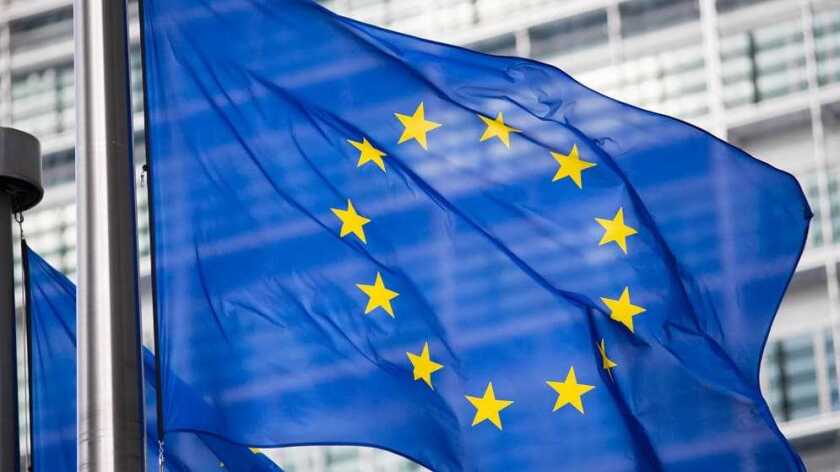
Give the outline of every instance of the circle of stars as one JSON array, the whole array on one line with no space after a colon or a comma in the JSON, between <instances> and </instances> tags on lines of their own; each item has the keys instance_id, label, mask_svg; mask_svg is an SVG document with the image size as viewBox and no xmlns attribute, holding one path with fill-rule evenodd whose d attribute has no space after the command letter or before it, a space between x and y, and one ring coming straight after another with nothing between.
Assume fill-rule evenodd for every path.
<instances>
[{"instance_id":1,"label":"circle of stars","mask_svg":"<svg viewBox=\"0 0 840 472\"><path fill-rule=\"evenodd\" d=\"M574 366L570 366L563 380L547 380L546 384L556 395L553 412L568 406L585 415L583 397L596 386L578 382ZM441 123L428 120L424 103L420 102L412 114L394 113L395 117L404 128L396 144L401 145L412 141L428 152L428 134L442 127ZM514 401L497 397L491 380L481 396L465 395L465 400L475 408L472 427L488 421L499 430L503 429L502 412L513 405ZM584 187L584 173L596 167L597 163L583 159L578 145L574 143L568 153L549 151L558 167L550 182L555 183L568 179L581 191ZM393 320L397 316L392 302L401 294L388 287L380 272L376 273L372 284L359 283L355 285L368 299L364 311L365 316L380 309ZM636 229L626 224L623 207L619 207L612 218L594 218L603 231L598 247L614 243L624 256L628 254L628 238L639 233ZM631 334L635 333L634 318L647 310L632 303L630 288L625 286L617 298L601 297L601 302L609 312L609 318L625 327ZM349 197L344 208L330 208L340 222L339 237L344 238L352 235L363 244L368 244L364 227L372 222L371 218L359 213ZM433 376L446 367L432 358L429 342L425 341L418 353L406 352L414 380L423 382L429 389L434 390ZM476 115L486 127L478 141L484 142L496 139L510 151L511 136L522 131L505 123L503 112L499 113L493 118L480 114ZM365 136L360 141L351 139L345 141L358 151L357 169L373 163L381 172L387 173L386 162L387 153L380 149ZM605 338L596 344L602 370L612 378L612 371L619 365L608 357Z\"/></svg>"}]
</instances>

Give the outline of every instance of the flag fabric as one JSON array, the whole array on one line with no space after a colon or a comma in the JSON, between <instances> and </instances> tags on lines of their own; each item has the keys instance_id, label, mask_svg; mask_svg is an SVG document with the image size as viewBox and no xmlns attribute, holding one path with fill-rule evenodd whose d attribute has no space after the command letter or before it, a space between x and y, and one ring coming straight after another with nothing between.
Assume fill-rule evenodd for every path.
<instances>
[{"instance_id":1,"label":"flag fabric","mask_svg":"<svg viewBox=\"0 0 840 472\"><path fill-rule=\"evenodd\" d=\"M50 471L62 472L76 470L76 364L75 325L76 295L74 285L63 275L51 267L39 256L24 246L24 262L29 320L28 330L31 344L30 399L32 446L31 454L35 472Z\"/></svg>"},{"instance_id":2,"label":"flag fabric","mask_svg":"<svg viewBox=\"0 0 840 472\"><path fill-rule=\"evenodd\" d=\"M27 273L26 277L32 339L31 400L34 472L68 472L77 470L76 389L76 292L74 284L28 247L24 247ZM166 435L166 472L201 472L217 470L248 472L262 472L281 471L278 467L259 451L231 444L219 438L207 434L189 433L175 433ZM151 352L144 348L143 361L145 376L146 443L147 471L158 472L158 450L155 411L154 358Z\"/></svg>"},{"instance_id":3,"label":"flag fabric","mask_svg":"<svg viewBox=\"0 0 840 472\"><path fill-rule=\"evenodd\" d=\"M338 16L313 2L298 0L143 0L148 153L151 166L156 311L160 325L165 431L203 431L238 443L280 446L307 444L356 444L391 450L437 471L580 470L802 470L802 463L778 429L759 389L758 368L769 328L803 248L811 212L795 179L690 124L615 101L583 86L555 67L525 59L492 56L399 34ZM207 402L198 409L191 400L194 393Z\"/></svg>"}]
</instances>

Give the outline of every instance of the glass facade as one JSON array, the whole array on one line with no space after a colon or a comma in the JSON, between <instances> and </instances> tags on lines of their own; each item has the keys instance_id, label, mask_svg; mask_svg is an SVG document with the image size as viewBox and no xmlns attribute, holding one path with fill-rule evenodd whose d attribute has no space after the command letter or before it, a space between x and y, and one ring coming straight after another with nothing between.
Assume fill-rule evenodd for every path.
<instances>
[{"instance_id":1,"label":"glass facade","mask_svg":"<svg viewBox=\"0 0 840 472\"><path fill-rule=\"evenodd\" d=\"M765 393L769 405L780 422L813 417L825 412L840 411L840 398L838 394L836 359L834 355L834 345L831 330L824 328L810 332L774 340L768 343L764 357Z\"/></svg>"},{"instance_id":2,"label":"glass facade","mask_svg":"<svg viewBox=\"0 0 840 472\"><path fill-rule=\"evenodd\" d=\"M761 378L765 395L782 428L804 455L811 470L840 471L840 407L836 347L840 339L840 246L840 11L840 2L826 0L544 0L324 0L323 4L342 14L404 32L497 54L527 56L559 66L590 87L630 103L681 118L718 133L763 160L797 175L815 214L803 259L767 344ZM75 274L76 248L74 170L74 90L71 0L0 0L0 122L33 133L42 140L47 195L43 204L26 216L25 230L30 244L71 277ZM290 471L410 471L418 468L395 456L362 448L298 448L268 452ZM132 107L135 114L137 164L144 162L141 73L136 3L131 1L131 30ZM147 203L142 173L138 167L138 220L142 278L148 284L149 255ZM711 22L701 21L712 12Z\"/></svg>"},{"instance_id":3,"label":"glass facade","mask_svg":"<svg viewBox=\"0 0 840 472\"><path fill-rule=\"evenodd\" d=\"M619 3L619 10L621 17L621 30L622 36L629 38L637 35L641 35L672 26L689 22L698 22L700 13L699 5L696 0L632 0Z\"/></svg>"},{"instance_id":4,"label":"glass facade","mask_svg":"<svg viewBox=\"0 0 840 472\"><path fill-rule=\"evenodd\" d=\"M607 13L605 9L598 9L536 25L528 29L528 35L530 43L530 55L534 58L542 60L551 58L561 54L604 45L608 43L609 39Z\"/></svg>"},{"instance_id":5,"label":"glass facade","mask_svg":"<svg viewBox=\"0 0 840 472\"><path fill-rule=\"evenodd\" d=\"M809 335L800 335L779 340L772 343L768 347L765 357L765 367L768 372L768 402L777 415L785 420L790 420L810 416L818 413L820 409L817 385L817 369L815 357L815 345L813 337Z\"/></svg>"},{"instance_id":6,"label":"glass facade","mask_svg":"<svg viewBox=\"0 0 840 472\"><path fill-rule=\"evenodd\" d=\"M795 17L783 21L735 32L721 37L721 54L724 88L724 102L727 107L736 107L747 104L753 104L807 89L807 82L803 33L800 19Z\"/></svg>"},{"instance_id":7,"label":"glass facade","mask_svg":"<svg viewBox=\"0 0 840 472\"><path fill-rule=\"evenodd\" d=\"M65 61L45 69L35 69L12 74L12 121L15 127L26 130L44 139L72 131L74 120L74 74L72 61Z\"/></svg>"}]
</instances>

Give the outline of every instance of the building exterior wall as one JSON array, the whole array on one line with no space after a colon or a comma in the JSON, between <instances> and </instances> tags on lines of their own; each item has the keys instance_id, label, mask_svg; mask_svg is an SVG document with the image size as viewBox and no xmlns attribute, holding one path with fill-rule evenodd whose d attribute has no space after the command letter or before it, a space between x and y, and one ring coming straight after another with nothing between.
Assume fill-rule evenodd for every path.
<instances>
[{"instance_id":1,"label":"building exterior wall","mask_svg":"<svg viewBox=\"0 0 840 472\"><path fill-rule=\"evenodd\" d=\"M807 249L768 341L761 376L763 390L785 434L792 439L812 471L840 471L840 365L835 347L840 340L840 158L840 0L327 0L322 3L341 14L423 37L463 45L494 54L527 56L556 65L596 90L637 105L685 119L735 143L757 157L798 176L815 212ZM45 201L26 216L25 230L30 244L71 277L75 274L76 248L73 142L75 117L72 54L72 0L0 0L0 123L30 132L42 139L47 190ZM268 452L290 471L416 471L416 467L390 454L366 449L310 447ZM142 106L137 8L132 1L130 27L133 104L137 137L136 162L144 162ZM148 220L145 189L137 189L145 335L150 336ZM142 185L142 173L138 167L138 185Z\"/></svg>"}]
</instances>

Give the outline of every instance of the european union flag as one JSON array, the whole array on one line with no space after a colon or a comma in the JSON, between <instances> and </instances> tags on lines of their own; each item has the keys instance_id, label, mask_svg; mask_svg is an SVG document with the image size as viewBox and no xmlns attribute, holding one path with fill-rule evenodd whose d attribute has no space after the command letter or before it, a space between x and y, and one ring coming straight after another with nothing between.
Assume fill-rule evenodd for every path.
<instances>
[{"instance_id":1,"label":"european union flag","mask_svg":"<svg viewBox=\"0 0 840 472\"><path fill-rule=\"evenodd\" d=\"M62 274L54 269L30 248L24 247L32 349L32 396L33 472L69 472L77 470L76 387L76 287ZM276 465L258 451L231 444L211 435L198 433L175 433L166 435L166 472L201 472L219 470L247 472L281 472ZM158 472L158 446L155 416L154 361L153 354L144 348L145 392L147 419L147 472Z\"/></svg>"},{"instance_id":2,"label":"european union flag","mask_svg":"<svg viewBox=\"0 0 840 472\"><path fill-rule=\"evenodd\" d=\"M165 431L203 431L240 443L279 446L306 444L358 444L395 451L437 471L797 470L804 467L776 427L759 389L758 367L768 329L801 253L811 212L795 179L686 123L620 103L582 86L558 69L526 59L490 56L391 32L341 17L305 0L147 0L143 1L148 148L151 165L156 311L160 323ZM194 409L188 389L208 401L208 408Z\"/></svg>"}]
</instances>

